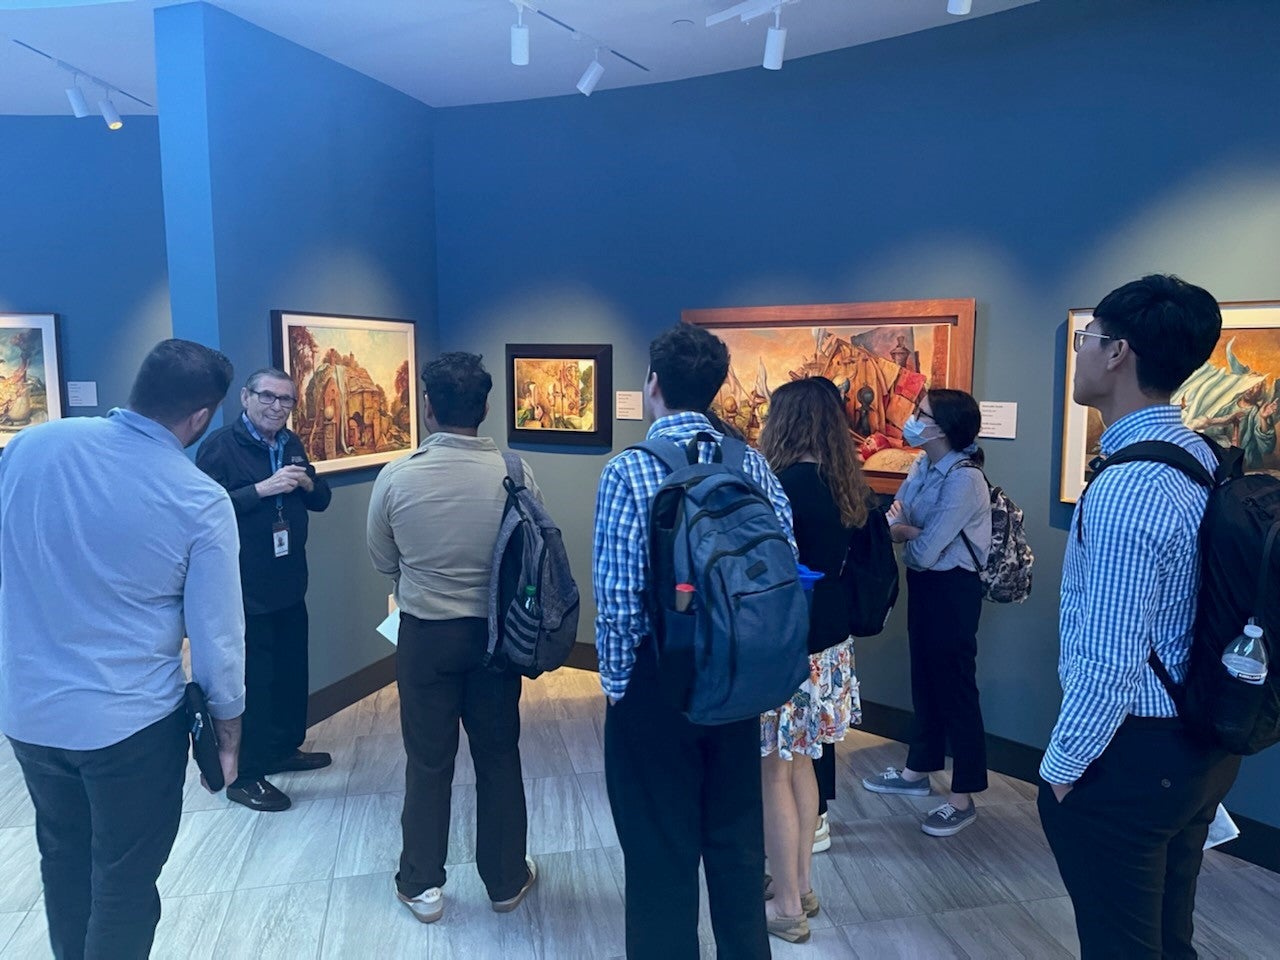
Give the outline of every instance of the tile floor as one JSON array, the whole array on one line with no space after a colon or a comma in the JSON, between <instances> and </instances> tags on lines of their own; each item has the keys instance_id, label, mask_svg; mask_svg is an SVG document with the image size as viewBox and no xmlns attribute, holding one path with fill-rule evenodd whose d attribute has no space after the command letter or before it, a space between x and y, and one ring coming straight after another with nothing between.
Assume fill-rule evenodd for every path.
<instances>
[{"instance_id":1,"label":"tile floor","mask_svg":"<svg viewBox=\"0 0 1280 960\"><path fill-rule=\"evenodd\" d=\"M464 741L456 770L446 915L437 925L421 926L396 903L391 891L398 853L403 764L396 688L391 686L311 728L309 746L334 752L335 764L324 771L273 778L296 802L287 814L256 814L208 794L190 776L181 831L159 885L165 903L153 957L302 960L376 957L476 960L610 960L623 954L622 860L605 795L602 750L603 705L594 674L567 669L525 684L522 747L530 814L530 849L539 861L540 881L524 906L507 916L492 913L474 866L474 773ZM1072 912L1038 823L1032 786L996 774L973 827L948 841L929 838L918 831L917 814L932 801L870 794L855 785L862 776L901 761L902 747L874 736L854 732L838 749L840 798L832 805L833 848L814 859L814 886L824 905L809 945L774 944L774 957L837 958L1047 958L1075 956ZM1197 924L1201 957L1280 957L1280 876L1224 855L1211 852L1201 880ZM31 806L8 743L0 743L0 960L44 960L49 954ZM716 955L703 908L704 958Z\"/></svg>"}]
</instances>

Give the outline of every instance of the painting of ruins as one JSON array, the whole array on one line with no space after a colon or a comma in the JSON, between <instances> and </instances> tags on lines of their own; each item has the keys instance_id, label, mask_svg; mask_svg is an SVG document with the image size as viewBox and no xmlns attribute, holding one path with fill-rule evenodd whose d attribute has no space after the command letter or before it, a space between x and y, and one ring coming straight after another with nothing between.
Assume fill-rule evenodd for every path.
<instances>
[{"instance_id":1,"label":"painting of ruins","mask_svg":"<svg viewBox=\"0 0 1280 960\"><path fill-rule=\"evenodd\" d=\"M273 311L273 329L277 362L294 380L299 400L288 425L300 438L319 474L383 464L416 448L418 441L418 408L415 384L414 324L407 321Z\"/></svg>"},{"instance_id":2,"label":"painting of ruins","mask_svg":"<svg viewBox=\"0 0 1280 960\"><path fill-rule=\"evenodd\" d=\"M1277 446L1277 422L1280 418L1280 302L1221 303L1223 330L1211 357L1172 395L1172 402L1180 408L1183 423L1223 446L1238 446L1243 452L1246 472L1264 472L1280 477L1280 450ZM1097 411L1074 403L1071 393L1076 361L1070 338L1092 320L1091 309L1069 310L1060 499L1064 502L1076 502L1092 474L1088 464L1101 454L1101 438L1105 427Z\"/></svg>"},{"instance_id":3,"label":"painting of ruins","mask_svg":"<svg viewBox=\"0 0 1280 960\"><path fill-rule=\"evenodd\" d=\"M826 377L837 386L870 484L879 492L894 493L919 451L906 444L901 429L931 386L971 390L974 306L970 299L684 311L684 320L704 325L727 343L731 361L729 376L713 402L712 411L755 445L767 420L771 393L779 384L812 376Z\"/></svg>"},{"instance_id":4,"label":"painting of ruins","mask_svg":"<svg viewBox=\"0 0 1280 960\"><path fill-rule=\"evenodd\" d=\"M608 446L612 441L612 422L610 410L612 346L598 344L508 344L506 348L508 443Z\"/></svg>"},{"instance_id":5,"label":"painting of ruins","mask_svg":"<svg viewBox=\"0 0 1280 960\"><path fill-rule=\"evenodd\" d=\"M61 384L57 343L57 317L50 314L0 314L0 449L24 429L59 418L63 415L61 397Z\"/></svg>"}]
</instances>

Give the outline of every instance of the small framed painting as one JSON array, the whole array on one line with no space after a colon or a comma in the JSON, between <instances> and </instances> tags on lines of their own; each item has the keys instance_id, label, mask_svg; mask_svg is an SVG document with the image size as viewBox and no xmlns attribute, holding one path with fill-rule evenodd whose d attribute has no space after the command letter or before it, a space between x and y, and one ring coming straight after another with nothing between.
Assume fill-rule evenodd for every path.
<instances>
[{"instance_id":1,"label":"small framed painting","mask_svg":"<svg viewBox=\"0 0 1280 960\"><path fill-rule=\"evenodd\" d=\"M612 346L603 344L507 344L505 349L508 443L610 447L612 443Z\"/></svg>"},{"instance_id":2,"label":"small framed painting","mask_svg":"<svg viewBox=\"0 0 1280 960\"><path fill-rule=\"evenodd\" d=\"M417 370L413 321L352 316L272 311L274 360L293 379L298 399L288 426L302 440L307 456L320 474L384 464L417 448L419 431L417 394L413 387Z\"/></svg>"},{"instance_id":3,"label":"small framed painting","mask_svg":"<svg viewBox=\"0 0 1280 960\"><path fill-rule=\"evenodd\" d=\"M53 314L22 314L0 313L0 449L23 429L61 418L64 414L58 335L58 317Z\"/></svg>"},{"instance_id":4,"label":"small framed painting","mask_svg":"<svg viewBox=\"0 0 1280 960\"><path fill-rule=\"evenodd\" d=\"M1221 445L1242 448L1247 472L1265 472L1280 477L1280 449L1277 445L1277 426L1280 421L1280 301L1220 303L1224 329L1209 359L1174 392L1171 402L1180 408L1182 420L1189 428L1205 434ZM1100 440L1105 428L1097 410L1074 403L1072 392L1076 357L1072 342L1076 332L1084 329L1093 317L1092 308L1069 310L1060 486L1060 501L1075 503L1092 475L1088 464L1101 453Z\"/></svg>"}]
</instances>

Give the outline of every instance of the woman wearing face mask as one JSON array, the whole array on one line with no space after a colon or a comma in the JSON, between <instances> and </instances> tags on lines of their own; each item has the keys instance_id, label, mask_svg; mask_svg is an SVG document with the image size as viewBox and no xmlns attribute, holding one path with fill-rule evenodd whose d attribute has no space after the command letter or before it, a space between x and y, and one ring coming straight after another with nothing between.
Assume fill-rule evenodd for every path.
<instances>
[{"instance_id":1,"label":"woman wearing face mask","mask_svg":"<svg viewBox=\"0 0 1280 960\"><path fill-rule=\"evenodd\" d=\"M976 681L976 635L982 603L982 589L974 557L984 564L991 544L991 513L988 486L981 470L982 452L974 443L980 428L980 412L974 397L960 390L930 390L916 413L902 428L907 443L924 450L909 472L888 514L893 539L902 545L908 585L908 624L914 721L906 765L862 780L867 791L924 797L931 794L929 774L943 769L948 741L955 757L948 801L929 812L921 827L926 834L942 837L954 835L974 821L976 813L971 794L987 789L985 737Z\"/></svg>"}]
</instances>

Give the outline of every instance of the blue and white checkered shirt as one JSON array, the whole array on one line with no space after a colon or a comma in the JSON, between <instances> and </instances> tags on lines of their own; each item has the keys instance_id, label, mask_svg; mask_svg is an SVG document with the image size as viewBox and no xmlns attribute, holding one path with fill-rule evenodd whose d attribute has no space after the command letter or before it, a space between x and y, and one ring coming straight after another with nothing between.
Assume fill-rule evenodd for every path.
<instances>
[{"instance_id":1,"label":"blue and white checkered shirt","mask_svg":"<svg viewBox=\"0 0 1280 960\"><path fill-rule=\"evenodd\" d=\"M1083 544L1077 537L1078 516L1073 516L1066 550L1060 600L1060 679L1063 690L1061 711L1039 771L1049 783L1073 783L1101 755L1126 716L1176 717L1175 706L1146 661L1153 646L1174 681L1181 684L1187 671L1200 575L1198 538L1209 492L1173 467L1151 462L1133 462L1106 469L1091 485L1075 512L1083 511ZM1218 464L1209 447L1182 424L1176 406L1151 406L1123 417L1104 432L1100 442L1106 456L1141 440L1168 440L1189 450L1212 472Z\"/></svg>"},{"instance_id":2,"label":"blue and white checkered shirt","mask_svg":"<svg viewBox=\"0 0 1280 960\"><path fill-rule=\"evenodd\" d=\"M646 451L626 450L611 459L602 472L595 512L593 582L597 608L596 638L601 686L608 697L622 699L633 669L639 644L651 633L645 602L649 573L649 508L669 469ZM747 450L744 471L762 487L778 515L784 534L795 549L791 506L778 480L757 450ZM646 439L662 438L684 445L701 431L722 439L702 413L682 412L661 418L650 426ZM711 444L701 443L699 453L700 462L710 462L714 449Z\"/></svg>"}]
</instances>

